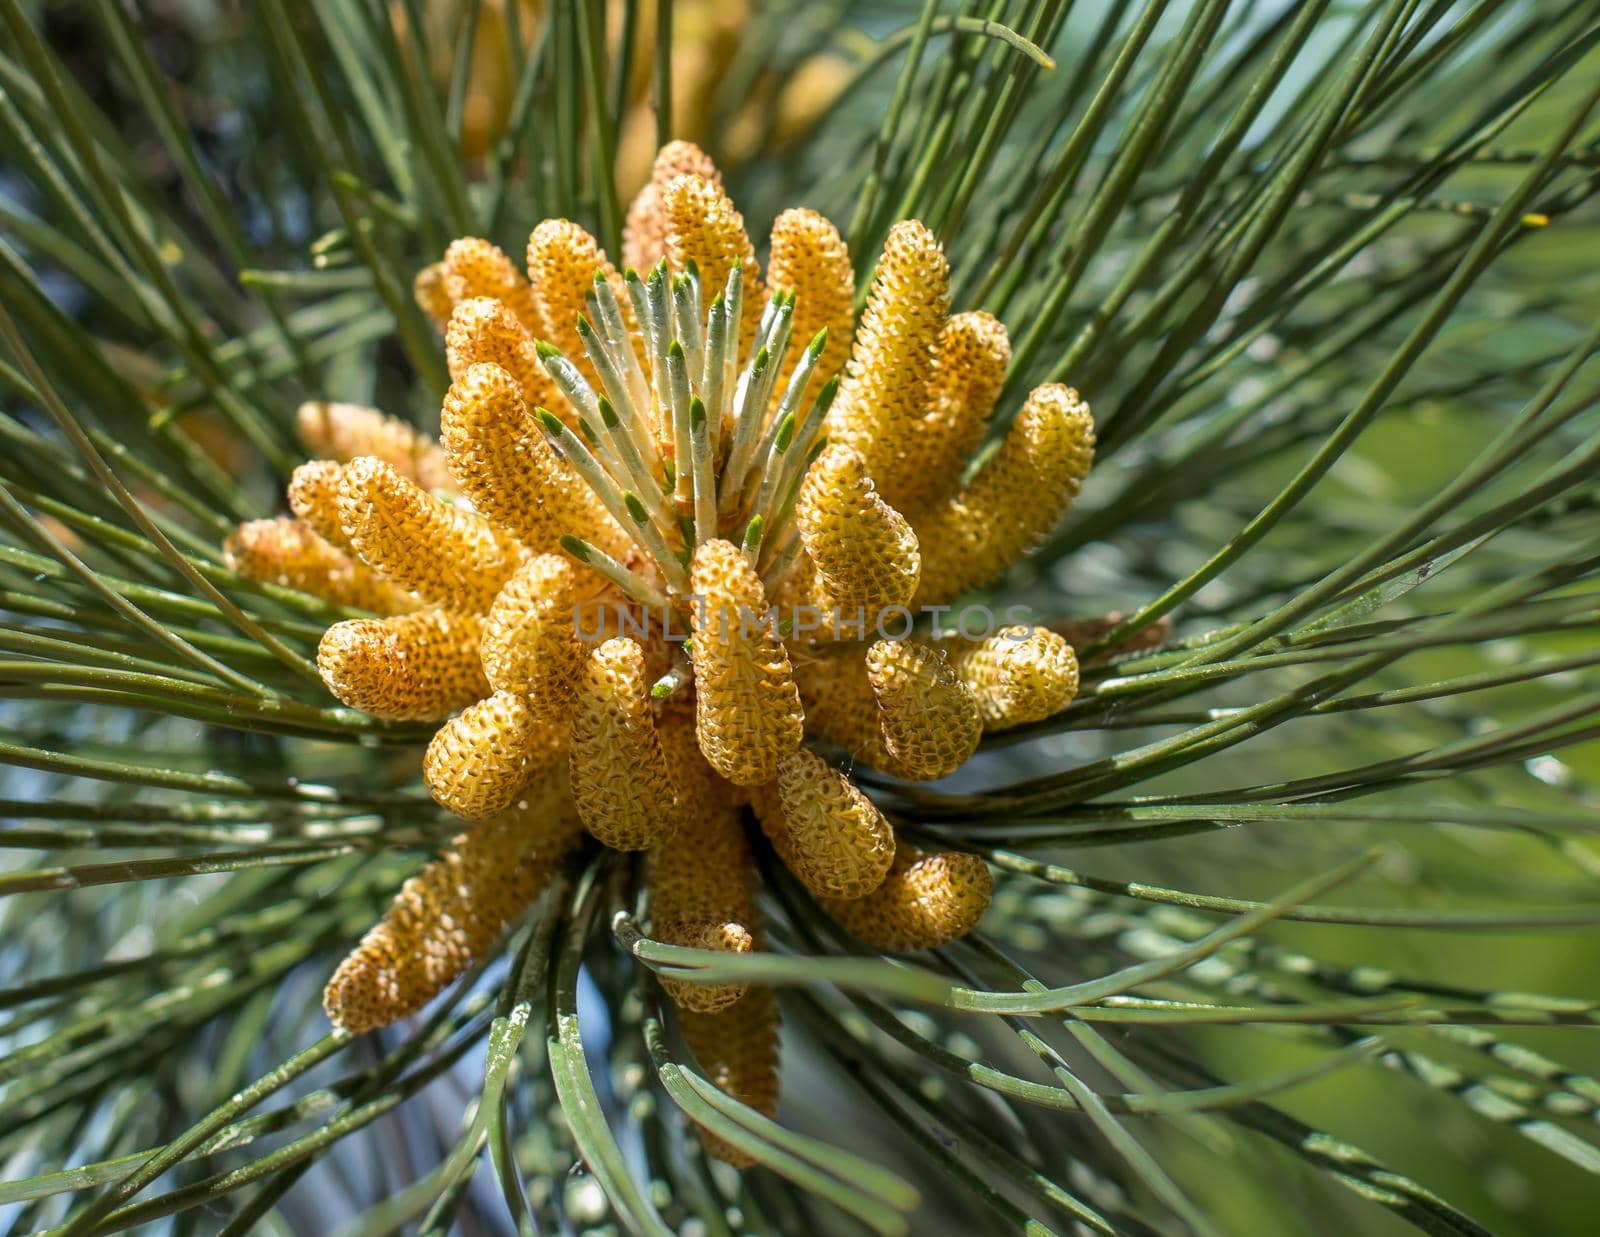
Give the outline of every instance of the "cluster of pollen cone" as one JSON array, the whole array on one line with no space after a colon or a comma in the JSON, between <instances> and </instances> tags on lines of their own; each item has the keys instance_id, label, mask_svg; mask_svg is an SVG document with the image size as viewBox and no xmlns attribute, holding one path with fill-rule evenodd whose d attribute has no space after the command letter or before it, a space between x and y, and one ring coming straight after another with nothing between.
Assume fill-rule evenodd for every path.
<instances>
[{"instance_id":1,"label":"cluster of pollen cone","mask_svg":"<svg viewBox=\"0 0 1600 1237\"><path fill-rule=\"evenodd\" d=\"M331 1019L354 1033L386 1025L420 1008L492 945L584 838L645 856L651 936L671 944L739 953L763 948L748 827L760 827L780 860L849 934L886 952L935 948L972 930L988 904L992 881L979 857L913 848L840 768L863 764L904 780L940 779L969 759L983 734L1040 719L1066 706L1078 685L1074 651L1053 631L1013 625L981 639L904 637L907 615L991 581L1056 524L1078 491L1093 455L1093 422L1075 391L1055 384L1034 389L992 454L972 470L1010 358L1005 329L986 313L949 313L947 260L927 228L907 221L890 231L858 323L851 258L835 227L812 210L788 210L774 223L766 272L714 166L695 146L670 144L629 213L621 274L585 231L565 219L542 222L528 240L525 275L492 243L462 238L416 280L418 301L443 327L451 379L437 443L369 408L313 403L300 409L300 434L315 458L297 469L288 494L294 516L242 525L227 547L236 570L381 615L336 623L322 638L317 663L330 691L347 705L381 718L441 721L422 766L435 800L471 825L399 892L390 910L339 967L324 993ZM665 980L687 1044L719 1087L770 1116L777 1103L778 1005L767 988Z\"/></svg>"}]
</instances>

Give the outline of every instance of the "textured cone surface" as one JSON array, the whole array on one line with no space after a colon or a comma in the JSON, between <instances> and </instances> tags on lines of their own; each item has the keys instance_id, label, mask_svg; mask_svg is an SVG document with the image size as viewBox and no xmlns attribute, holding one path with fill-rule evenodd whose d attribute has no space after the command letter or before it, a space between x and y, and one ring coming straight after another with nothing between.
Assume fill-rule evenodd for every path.
<instances>
[{"instance_id":1,"label":"textured cone surface","mask_svg":"<svg viewBox=\"0 0 1600 1237\"><path fill-rule=\"evenodd\" d=\"M384 577L442 607L478 614L488 609L498 591L519 565L521 549L512 539L499 533L482 515L436 498L376 459L364 457L348 463L343 472L339 499L341 527L360 558Z\"/></svg>"},{"instance_id":2,"label":"textured cone surface","mask_svg":"<svg viewBox=\"0 0 1600 1237\"><path fill-rule=\"evenodd\" d=\"M487 298L474 298L456 304L446 328L446 350L447 368L453 382L459 381L474 365L493 364L505 371L516 384L521 397L528 407L547 407L566 420L572 420L571 407L544 368L539 358L534 336L502 302Z\"/></svg>"},{"instance_id":3,"label":"textured cone surface","mask_svg":"<svg viewBox=\"0 0 1600 1237\"><path fill-rule=\"evenodd\" d=\"M405 590L383 578L318 535L310 526L297 519L283 517L246 522L223 541L225 564L244 577L311 594L333 604L384 613L398 613L416 608L416 600Z\"/></svg>"},{"instance_id":4,"label":"textured cone surface","mask_svg":"<svg viewBox=\"0 0 1600 1237\"><path fill-rule=\"evenodd\" d=\"M479 658L479 619L438 609L378 619L353 620L334 624L325 633L318 647L317 666L326 686L343 704L378 717L399 720L439 720L489 694L490 689Z\"/></svg>"},{"instance_id":5,"label":"textured cone surface","mask_svg":"<svg viewBox=\"0 0 1600 1237\"><path fill-rule=\"evenodd\" d=\"M424 780L437 803L466 820L482 820L505 810L517 800L532 779L564 758L568 728L538 721L521 698L507 693L496 693L470 706L442 726L428 746L423 763Z\"/></svg>"},{"instance_id":6,"label":"textured cone surface","mask_svg":"<svg viewBox=\"0 0 1600 1237\"><path fill-rule=\"evenodd\" d=\"M821 607L845 624L863 620L869 628L881 608L907 604L917 589L921 560L917 539L908 521L878 495L860 454L845 444L832 444L813 462L801 486L795 509L795 519L804 547L822 587Z\"/></svg>"},{"instance_id":7,"label":"textured cone surface","mask_svg":"<svg viewBox=\"0 0 1600 1237\"><path fill-rule=\"evenodd\" d=\"M683 273L691 261L696 265L708 300L724 287L735 262L741 263L744 292L741 339L747 342L753 335L766 300L755 252L741 215L718 183L693 173L674 177L661 192L661 203L666 225L667 260L673 273Z\"/></svg>"},{"instance_id":8,"label":"textured cone surface","mask_svg":"<svg viewBox=\"0 0 1600 1237\"><path fill-rule=\"evenodd\" d=\"M522 397L520 385L500 366L481 362L468 368L455 380L445 398L441 413L441 436L446 458L456 485L478 511L534 549L552 549L564 533L592 534L592 525L608 518L583 482L555 452Z\"/></svg>"},{"instance_id":9,"label":"textured cone surface","mask_svg":"<svg viewBox=\"0 0 1600 1237\"><path fill-rule=\"evenodd\" d=\"M539 895L581 835L576 812L559 774L531 789L525 802L456 836L442 854L403 886L386 914L339 967L324 990L324 1007L334 1024L356 1034L382 1028L422 1008L485 953Z\"/></svg>"},{"instance_id":10,"label":"textured cone surface","mask_svg":"<svg viewBox=\"0 0 1600 1237\"><path fill-rule=\"evenodd\" d=\"M1074 650L1061 635L1044 628L1020 625L1003 628L990 637L974 641L955 636L940 641L955 672L973 689L986 730L998 731L1047 718L1068 707L1078 690L1079 669Z\"/></svg>"},{"instance_id":11,"label":"textured cone surface","mask_svg":"<svg viewBox=\"0 0 1600 1237\"><path fill-rule=\"evenodd\" d=\"M582 227L566 219L551 219L541 222L530 235L526 254L528 274L541 324L541 336L572 360L596 390L603 389L584 349L576 324L579 315L586 313L586 299L593 289L596 272L603 274L615 294L626 324L633 327L632 303L625 286L594 237Z\"/></svg>"},{"instance_id":12,"label":"textured cone surface","mask_svg":"<svg viewBox=\"0 0 1600 1237\"><path fill-rule=\"evenodd\" d=\"M740 549L726 541L714 540L701 545L694 554L691 577L692 592L702 600L691 608L698 739L707 760L719 774L738 785L755 786L775 778L780 757L799 746L803 731L803 713L786 651L764 620L768 607L759 577Z\"/></svg>"},{"instance_id":13,"label":"textured cone surface","mask_svg":"<svg viewBox=\"0 0 1600 1237\"><path fill-rule=\"evenodd\" d=\"M768 282L772 288L794 292L796 298L792 326L793 343L781 369L776 389L781 394L807 346L820 329L828 330L827 342L814 372L823 379L832 375L845 363L853 333L855 277L847 246L832 223L813 210L798 208L780 213L772 228Z\"/></svg>"},{"instance_id":14,"label":"textured cone surface","mask_svg":"<svg viewBox=\"0 0 1600 1237\"><path fill-rule=\"evenodd\" d=\"M685 1040L705 1075L722 1091L770 1118L776 1117L779 1096L780 1014L776 997L769 988L755 988L729 1009L714 1013L680 1010L679 1021ZM704 1129L700 1134L707 1153L738 1167L748 1167L755 1161Z\"/></svg>"},{"instance_id":15,"label":"textured cone surface","mask_svg":"<svg viewBox=\"0 0 1600 1237\"><path fill-rule=\"evenodd\" d=\"M893 774L895 763L884 746L880 724L880 708L866 670L864 645L852 644L798 663L794 671L803 702L806 735L845 749L857 761Z\"/></svg>"},{"instance_id":16,"label":"textured cone surface","mask_svg":"<svg viewBox=\"0 0 1600 1237\"><path fill-rule=\"evenodd\" d=\"M454 304L449 291L445 263L441 261L424 266L413 279L413 296L417 306L441 329L448 322Z\"/></svg>"},{"instance_id":17,"label":"textured cone surface","mask_svg":"<svg viewBox=\"0 0 1600 1237\"><path fill-rule=\"evenodd\" d=\"M529 332L536 332L539 328L531 292L526 280L506 254L493 244L480 238L467 237L453 241L447 249L444 259L446 288L455 306L473 298L489 298L501 302Z\"/></svg>"},{"instance_id":18,"label":"textured cone surface","mask_svg":"<svg viewBox=\"0 0 1600 1237\"><path fill-rule=\"evenodd\" d=\"M866 654L866 673L879 702L882 739L893 760L896 775L915 780L932 780L948 775L970 758L982 736L982 720L973 690L957 676L943 651L918 640L880 640L871 645Z\"/></svg>"},{"instance_id":19,"label":"textured cone surface","mask_svg":"<svg viewBox=\"0 0 1600 1237\"><path fill-rule=\"evenodd\" d=\"M297 431L309 454L343 463L367 455L383 460L402 475L431 490L448 486L449 480L442 453L435 441L403 422L372 408L351 404L314 401L302 404L297 411Z\"/></svg>"},{"instance_id":20,"label":"textured cone surface","mask_svg":"<svg viewBox=\"0 0 1600 1237\"><path fill-rule=\"evenodd\" d=\"M531 712L543 721L564 721L568 718L587 651L575 631L575 608L579 599L577 569L560 555L542 554L530 558L500 591L485 620L482 647L483 668L493 689L524 697Z\"/></svg>"},{"instance_id":21,"label":"textured cone surface","mask_svg":"<svg viewBox=\"0 0 1600 1237\"><path fill-rule=\"evenodd\" d=\"M643 850L664 842L678 826L678 805L653 715L643 649L635 640L614 637L593 649L578 679L572 726L570 765L573 792L586 829L605 846L624 851Z\"/></svg>"},{"instance_id":22,"label":"textured cone surface","mask_svg":"<svg viewBox=\"0 0 1600 1237\"><path fill-rule=\"evenodd\" d=\"M828 439L856 448L887 502L901 508L901 486L911 484L905 465L908 444L923 416L926 387L933 368L933 352L949 301L948 264L935 236L918 221L897 223L888 236L855 337L854 345L840 390L828 417Z\"/></svg>"},{"instance_id":23,"label":"textured cone surface","mask_svg":"<svg viewBox=\"0 0 1600 1237\"><path fill-rule=\"evenodd\" d=\"M293 473L287 490L287 499L293 514L332 545L342 550L348 549L339 520L338 497L343 465L334 460L312 460L297 466Z\"/></svg>"},{"instance_id":24,"label":"textured cone surface","mask_svg":"<svg viewBox=\"0 0 1600 1237\"><path fill-rule=\"evenodd\" d=\"M775 785L761 788L753 800L763 828L781 859L815 896L850 899L863 896L880 886L895 855L894 832L882 813L845 775L809 751L801 749L784 756Z\"/></svg>"},{"instance_id":25,"label":"textured cone surface","mask_svg":"<svg viewBox=\"0 0 1600 1237\"><path fill-rule=\"evenodd\" d=\"M657 728L677 795L684 803L728 805L736 812L748 801L749 791L728 781L706 760L698 742L695 713L692 703L680 695L670 699L662 706Z\"/></svg>"},{"instance_id":26,"label":"textured cone surface","mask_svg":"<svg viewBox=\"0 0 1600 1237\"><path fill-rule=\"evenodd\" d=\"M669 711L663 716L657 733L681 808L679 830L649 852L652 936L669 944L744 954L754 948L753 865L742 821L738 792L706 763L697 746L692 721L685 712ZM744 984L695 984L661 976L662 987L680 1008L707 1011L726 1009L745 993Z\"/></svg>"},{"instance_id":27,"label":"textured cone surface","mask_svg":"<svg viewBox=\"0 0 1600 1237\"><path fill-rule=\"evenodd\" d=\"M942 603L990 581L1009 567L1059 522L1079 492L1093 459L1095 436L1089 410L1072 388L1048 384L1034 389L997 452L960 494L933 507L914 521L924 558L917 605Z\"/></svg>"},{"instance_id":28,"label":"textured cone surface","mask_svg":"<svg viewBox=\"0 0 1600 1237\"><path fill-rule=\"evenodd\" d=\"M986 312L952 314L940 332L927 389L927 410L907 444L907 456L900 471L899 494L908 512L953 495L967 463L983 442L987 424L1003 385L1011 354L1008 335L1003 325Z\"/></svg>"},{"instance_id":29,"label":"textured cone surface","mask_svg":"<svg viewBox=\"0 0 1600 1237\"><path fill-rule=\"evenodd\" d=\"M662 193L670 182L680 175L694 174L720 186L721 176L711 159L695 143L676 139L662 147L654 160L651 178L636 196L630 206L623 235L623 255L625 264L639 272L646 272L666 256L667 222L662 204Z\"/></svg>"},{"instance_id":30,"label":"textured cone surface","mask_svg":"<svg viewBox=\"0 0 1600 1237\"><path fill-rule=\"evenodd\" d=\"M962 938L976 926L990 902L993 879L981 858L966 852L925 853L901 843L890 872L878 889L861 899L823 901L824 910L853 935L882 950L900 953L936 948Z\"/></svg>"}]
</instances>

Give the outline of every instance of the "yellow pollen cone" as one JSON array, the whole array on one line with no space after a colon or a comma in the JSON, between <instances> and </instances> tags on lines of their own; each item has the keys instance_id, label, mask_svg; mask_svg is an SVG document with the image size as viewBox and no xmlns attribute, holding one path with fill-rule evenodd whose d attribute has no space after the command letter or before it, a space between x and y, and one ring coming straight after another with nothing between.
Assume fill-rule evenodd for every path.
<instances>
[{"instance_id":1,"label":"yellow pollen cone","mask_svg":"<svg viewBox=\"0 0 1600 1237\"><path fill-rule=\"evenodd\" d=\"M1095 438L1090 411L1073 389L1057 384L1035 388L997 451L963 491L913 518L924 557L917 605L943 603L996 578L1060 521L1079 491L1092 462Z\"/></svg>"},{"instance_id":2,"label":"yellow pollen cone","mask_svg":"<svg viewBox=\"0 0 1600 1237\"><path fill-rule=\"evenodd\" d=\"M845 444L832 444L811 464L800 489L795 509L796 526L822 589L819 605L842 622L864 621L869 630L881 608L907 604L915 592L920 574L921 558L917 538L908 521L879 496L858 452ZM833 623L824 623L824 631L831 631Z\"/></svg>"},{"instance_id":3,"label":"yellow pollen cone","mask_svg":"<svg viewBox=\"0 0 1600 1237\"><path fill-rule=\"evenodd\" d=\"M372 408L346 403L314 401L302 404L297 411L297 432L311 455L344 463L361 456L373 456L389 464L399 473L429 490L448 487L449 479L444 459L436 442L404 422Z\"/></svg>"},{"instance_id":4,"label":"yellow pollen cone","mask_svg":"<svg viewBox=\"0 0 1600 1237\"><path fill-rule=\"evenodd\" d=\"M912 436L923 417L926 387L933 368L933 350L949 304L948 264L935 236L915 220L896 224L888 236L860 322L841 386L828 418L828 439L855 447L888 503L901 508L901 490L913 482L904 463Z\"/></svg>"},{"instance_id":5,"label":"yellow pollen cone","mask_svg":"<svg viewBox=\"0 0 1600 1237\"><path fill-rule=\"evenodd\" d=\"M835 226L814 210L795 208L780 213L771 230L769 285L793 292L796 297L790 350L779 373L776 389L781 394L804 351L820 329L828 329L827 341L815 372L818 378L825 379L840 369L849 353L854 324L855 277L848 249Z\"/></svg>"},{"instance_id":6,"label":"yellow pollen cone","mask_svg":"<svg viewBox=\"0 0 1600 1237\"><path fill-rule=\"evenodd\" d=\"M570 406L542 365L533 336L503 303L489 298L475 298L457 303L446 327L446 360L452 381L458 381L475 365L489 363L498 366L512 378L528 407L545 406L568 421L573 415Z\"/></svg>"},{"instance_id":7,"label":"yellow pollen cone","mask_svg":"<svg viewBox=\"0 0 1600 1237\"><path fill-rule=\"evenodd\" d=\"M456 836L440 856L404 884L384 917L340 965L324 990L324 1008L335 1025L355 1034L382 1028L422 1008L490 949L507 926L517 920L537 898L581 835L576 812L559 774L531 789L525 802Z\"/></svg>"},{"instance_id":8,"label":"yellow pollen cone","mask_svg":"<svg viewBox=\"0 0 1600 1237\"><path fill-rule=\"evenodd\" d=\"M498 364L478 363L458 375L445 398L441 412L441 436L448 465L457 487L485 517L512 533L531 549L553 549L563 534L580 532L594 539L596 525L603 521L613 524L585 484L555 452L522 396L520 385ZM603 538L602 544L611 544L615 538Z\"/></svg>"},{"instance_id":9,"label":"yellow pollen cone","mask_svg":"<svg viewBox=\"0 0 1600 1237\"><path fill-rule=\"evenodd\" d=\"M483 613L521 561L522 548L477 513L436 498L376 459L364 456L347 464L342 474L339 502L341 527L351 545L364 562L390 580L442 607L473 613Z\"/></svg>"},{"instance_id":10,"label":"yellow pollen cone","mask_svg":"<svg viewBox=\"0 0 1600 1237\"><path fill-rule=\"evenodd\" d=\"M985 312L953 314L945 323L938 338L926 394L927 409L907 445L907 456L900 473L899 494L908 512L952 495L970 458L982 444L988 421L1001 390L1011 355L1009 339L1003 324Z\"/></svg>"},{"instance_id":11,"label":"yellow pollen cone","mask_svg":"<svg viewBox=\"0 0 1600 1237\"><path fill-rule=\"evenodd\" d=\"M442 329L448 321L454 304L448 287L445 263L441 261L424 266L414 278L412 288L414 300L420 309L438 326Z\"/></svg>"},{"instance_id":12,"label":"yellow pollen cone","mask_svg":"<svg viewBox=\"0 0 1600 1237\"><path fill-rule=\"evenodd\" d=\"M587 830L603 844L619 851L646 850L665 841L679 824L679 810L653 714L643 648L633 639L619 637L605 641L591 651L579 677L572 716L571 778L574 797Z\"/></svg>"},{"instance_id":13,"label":"yellow pollen cone","mask_svg":"<svg viewBox=\"0 0 1600 1237\"><path fill-rule=\"evenodd\" d=\"M880 726L885 747L893 760L892 773L913 780L932 780L951 774L973 754L982 735L982 720L974 693L956 674L943 651L919 640L878 640L868 648L865 667L880 707Z\"/></svg>"},{"instance_id":14,"label":"yellow pollen cone","mask_svg":"<svg viewBox=\"0 0 1600 1237\"><path fill-rule=\"evenodd\" d=\"M674 273L682 273L691 261L697 266L706 303L723 289L735 261L741 263L743 286L742 341L749 342L759 322L766 299L755 254L742 217L718 183L693 173L674 177L661 192L661 205L666 224L666 249L669 266Z\"/></svg>"},{"instance_id":15,"label":"yellow pollen cone","mask_svg":"<svg viewBox=\"0 0 1600 1237\"><path fill-rule=\"evenodd\" d=\"M320 537L308 524L289 516L245 522L223 541L225 565L247 578L304 592L334 604L386 614L417 609L416 598Z\"/></svg>"},{"instance_id":16,"label":"yellow pollen cone","mask_svg":"<svg viewBox=\"0 0 1600 1237\"><path fill-rule=\"evenodd\" d=\"M775 784L758 789L753 802L764 830L781 859L811 892L819 897L854 898L868 894L884 880L895 853L894 830L875 805L845 775L808 750L800 749L783 757Z\"/></svg>"},{"instance_id":17,"label":"yellow pollen cone","mask_svg":"<svg viewBox=\"0 0 1600 1237\"><path fill-rule=\"evenodd\" d=\"M1044 628L1019 625L1007 627L980 641L954 636L941 641L955 672L974 690L986 731L998 731L1046 718L1068 707L1078 689L1079 669L1074 650L1061 635Z\"/></svg>"},{"instance_id":18,"label":"yellow pollen cone","mask_svg":"<svg viewBox=\"0 0 1600 1237\"><path fill-rule=\"evenodd\" d=\"M662 715L657 733L681 810L678 830L650 851L648 871L651 896L651 934L669 944L736 953L750 952L756 944L753 898L754 869L742 821L738 791L714 772L699 751L691 719L686 712L671 709ZM680 1008L711 1011L727 1008L746 992L740 983L698 984L661 976L662 987Z\"/></svg>"},{"instance_id":19,"label":"yellow pollen cone","mask_svg":"<svg viewBox=\"0 0 1600 1237\"><path fill-rule=\"evenodd\" d=\"M699 545L692 560L691 591L700 599L691 610L698 742L708 762L720 775L741 786L758 785L775 778L780 757L800 746L804 718L786 650L767 622L767 601L759 578L740 548L722 539Z\"/></svg>"},{"instance_id":20,"label":"yellow pollen cone","mask_svg":"<svg viewBox=\"0 0 1600 1237\"><path fill-rule=\"evenodd\" d=\"M505 253L492 243L480 238L468 237L455 240L448 246L444 259L444 283L453 303L458 306L465 300L483 297L500 301L528 331L536 332L539 328L528 283Z\"/></svg>"},{"instance_id":21,"label":"yellow pollen cone","mask_svg":"<svg viewBox=\"0 0 1600 1237\"><path fill-rule=\"evenodd\" d=\"M423 761L424 780L437 803L466 820L481 820L501 812L517 801L532 778L548 770L565 755L568 727L538 721L521 697L499 691L470 706L442 726L428 746Z\"/></svg>"},{"instance_id":22,"label":"yellow pollen cone","mask_svg":"<svg viewBox=\"0 0 1600 1237\"><path fill-rule=\"evenodd\" d=\"M377 717L399 720L439 720L489 694L490 689L479 659L479 619L446 611L430 610L378 619L357 619L334 624L322 635L317 654L318 671L331 693L344 704Z\"/></svg>"},{"instance_id":23,"label":"yellow pollen cone","mask_svg":"<svg viewBox=\"0 0 1600 1237\"><path fill-rule=\"evenodd\" d=\"M481 652L483 667L494 690L521 696L535 717L548 722L568 721L587 651L577 636L575 614L580 595L577 568L562 555L542 554L531 557L504 586L485 617Z\"/></svg>"},{"instance_id":24,"label":"yellow pollen cone","mask_svg":"<svg viewBox=\"0 0 1600 1237\"><path fill-rule=\"evenodd\" d=\"M827 900L822 904L829 915L854 936L884 951L900 953L937 948L963 937L976 926L988 906L992 892L992 877L980 857L964 852L925 853L901 843L890 872L880 887L864 898L849 900Z\"/></svg>"},{"instance_id":25,"label":"yellow pollen cone","mask_svg":"<svg viewBox=\"0 0 1600 1237\"><path fill-rule=\"evenodd\" d=\"M662 147L654 160L651 178L641 189L630 205L623 235L623 257L626 265L641 273L647 272L666 256L667 224L661 201L662 190L677 176L692 173L720 186L722 177L709 156L691 141L675 140Z\"/></svg>"},{"instance_id":26,"label":"yellow pollen cone","mask_svg":"<svg viewBox=\"0 0 1600 1237\"><path fill-rule=\"evenodd\" d=\"M341 549L349 549L339 522L338 497L343 465L335 460L310 460L296 467L287 488L287 500L294 514L326 541Z\"/></svg>"},{"instance_id":27,"label":"yellow pollen cone","mask_svg":"<svg viewBox=\"0 0 1600 1237\"><path fill-rule=\"evenodd\" d=\"M528 275L540 324L540 336L573 360L595 391L603 390L585 351L576 325L579 314L589 315L585 301L593 289L596 273L603 273L616 296L625 324L634 327L632 302L621 279L594 237L580 226L566 219L549 219L540 223L530 235L526 253Z\"/></svg>"}]
</instances>

